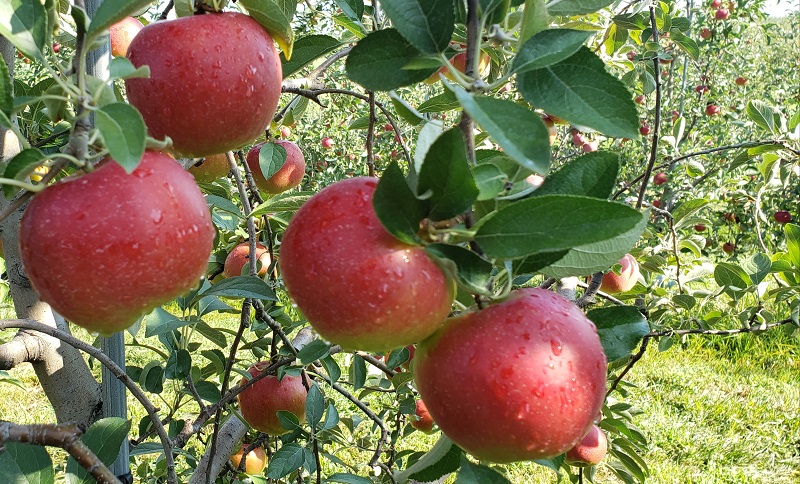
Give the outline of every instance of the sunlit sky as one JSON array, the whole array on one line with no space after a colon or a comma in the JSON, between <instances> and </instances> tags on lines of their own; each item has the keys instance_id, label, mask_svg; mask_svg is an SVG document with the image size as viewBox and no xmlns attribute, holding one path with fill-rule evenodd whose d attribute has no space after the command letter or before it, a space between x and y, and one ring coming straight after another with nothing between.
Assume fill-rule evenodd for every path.
<instances>
[{"instance_id":1,"label":"sunlit sky","mask_svg":"<svg viewBox=\"0 0 800 484\"><path fill-rule=\"evenodd\" d=\"M790 12L800 10L800 0L767 0L765 8L765 12L772 16L786 16Z\"/></svg>"}]
</instances>

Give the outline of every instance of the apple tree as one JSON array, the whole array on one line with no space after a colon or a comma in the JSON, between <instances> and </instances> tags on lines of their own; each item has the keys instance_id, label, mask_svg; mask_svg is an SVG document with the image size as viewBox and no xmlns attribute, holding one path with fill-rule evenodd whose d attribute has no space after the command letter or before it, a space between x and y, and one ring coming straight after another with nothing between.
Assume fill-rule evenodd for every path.
<instances>
[{"instance_id":1,"label":"apple tree","mask_svg":"<svg viewBox=\"0 0 800 484\"><path fill-rule=\"evenodd\" d=\"M625 378L653 342L662 352L694 335L797 331L800 308L800 226L790 223L798 214L800 163L798 92L757 92L747 72L728 79L723 57L746 38L748 22L764 18L755 5L618 4L602 0L406 0L305 2L269 0L106 0L102 2L13 0L0 5L0 165L2 237L8 285L16 318L2 320L0 354L0 386L9 383L7 370L31 362L58 422L0 422L0 476L54 483L55 467L73 482L191 482L382 482L432 482L455 472L457 482L512 482L507 463L542 466L573 482L606 478L642 483L648 474L645 433L635 426ZM135 419L99 418L107 405L90 363L98 362L131 393ZM137 361L114 362L94 339L122 331ZM116 475L108 469L123 445L131 454L130 473ZM115 51L105 73L91 67L91 57ZM43 446L61 447L71 455L64 467ZM417 431L439 433L433 445L420 446Z\"/></svg>"}]
</instances>

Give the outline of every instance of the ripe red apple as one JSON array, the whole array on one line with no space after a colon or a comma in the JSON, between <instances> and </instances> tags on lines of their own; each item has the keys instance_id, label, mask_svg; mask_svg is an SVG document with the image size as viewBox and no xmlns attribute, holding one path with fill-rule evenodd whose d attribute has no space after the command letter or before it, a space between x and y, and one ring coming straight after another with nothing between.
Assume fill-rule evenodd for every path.
<instances>
[{"instance_id":1,"label":"ripe red apple","mask_svg":"<svg viewBox=\"0 0 800 484\"><path fill-rule=\"evenodd\" d=\"M572 142L574 146L578 147L582 147L587 141L583 135L580 132L576 131L572 133Z\"/></svg>"},{"instance_id":2,"label":"ripe red apple","mask_svg":"<svg viewBox=\"0 0 800 484\"><path fill-rule=\"evenodd\" d=\"M636 53L633 51L629 51L626 55L626 57L629 59L627 60L634 61L636 58Z\"/></svg>"},{"instance_id":3,"label":"ripe red apple","mask_svg":"<svg viewBox=\"0 0 800 484\"><path fill-rule=\"evenodd\" d=\"M722 247L722 250L726 253L730 254L734 252L735 248L735 244L731 242L725 242Z\"/></svg>"},{"instance_id":4,"label":"ripe red apple","mask_svg":"<svg viewBox=\"0 0 800 484\"><path fill-rule=\"evenodd\" d=\"M792 220L792 216L791 215L788 211L782 210L780 211L776 211L774 214L774 220L780 224L784 224L788 223Z\"/></svg>"},{"instance_id":5,"label":"ripe red apple","mask_svg":"<svg viewBox=\"0 0 800 484\"><path fill-rule=\"evenodd\" d=\"M729 10L727 9L721 8L715 11L715 19L718 20L725 20L729 18Z\"/></svg>"},{"instance_id":6,"label":"ripe red apple","mask_svg":"<svg viewBox=\"0 0 800 484\"><path fill-rule=\"evenodd\" d=\"M608 294L615 294L631 290L635 285L638 280L640 273L638 262L631 254L627 254L618 262L621 266L620 274L616 274L612 271L603 275L602 282L600 290Z\"/></svg>"},{"instance_id":7,"label":"ripe red apple","mask_svg":"<svg viewBox=\"0 0 800 484\"><path fill-rule=\"evenodd\" d=\"M702 232L706 230L706 226L703 224L696 224L694 227L695 231L700 232Z\"/></svg>"},{"instance_id":8,"label":"ripe red apple","mask_svg":"<svg viewBox=\"0 0 800 484\"><path fill-rule=\"evenodd\" d=\"M712 104L708 104L705 109L705 114L708 116L713 116L718 114L722 111L721 110L717 105Z\"/></svg>"},{"instance_id":9,"label":"ripe red apple","mask_svg":"<svg viewBox=\"0 0 800 484\"><path fill-rule=\"evenodd\" d=\"M703 94L710 92L710 88L706 85L705 84L701 84L695 87L695 91L698 93Z\"/></svg>"},{"instance_id":10,"label":"ripe red apple","mask_svg":"<svg viewBox=\"0 0 800 484\"><path fill-rule=\"evenodd\" d=\"M223 273L225 277L233 277L242 275L242 270L247 263L251 263L249 255L250 251L249 242L244 242L237 245L228 255L225 260ZM266 276L271 260L268 249L260 244L256 244L256 255L260 265L258 272L258 276Z\"/></svg>"},{"instance_id":11,"label":"ripe red apple","mask_svg":"<svg viewBox=\"0 0 800 484\"><path fill-rule=\"evenodd\" d=\"M135 37L129 48L128 57L135 66L150 65L150 78L126 79L128 99L142 114L151 136L156 138L171 137L176 153L192 157L207 156L236 149L252 141L265 131L275 112L281 89L282 73L280 59L271 36L251 17L239 13L225 12L199 15L151 23Z\"/></svg>"},{"instance_id":12,"label":"ripe red apple","mask_svg":"<svg viewBox=\"0 0 800 484\"><path fill-rule=\"evenodd\" d=\"M722 0L713 0L710 5L712 9L713 8L719 8L722 3Z\"/></svg>"},{"instance_id":13,"label":"ripe red apple","mask_svg":"<svg viewBox=\"0 0 800 484\"><path fill-rule=\"evenodd\" d=\"M432 433L433 429L434 421L429 412L423 400L419 399L416 402L415 416L419 418L416 420L412 418L410 424L416 429L428 434Z\"/></svg>"},{"instance_id":14,"label":"ripe red apple","mask_svg":"<svg viewBox=\"0 0 800 484\"><path fill-rule=\"evenodd\" d=\"M646 101L646 100L645 96L640 94L641 95L637 95L634 100L636 104L644 105Z\"/></svg>"},{"instance_id":15,"label":"ripe red apple","mask_svg":"<svg viewBox=\"0 0 800 484\"><path fill-rule=\"evenodd\" d=\"M246 389L238 395L240 410L244 419L256 430L272 435L281 435L289 431L282 427L277 416L278 411L288 411L297 416L300 422L304 422L306 417L305 406L307 391L300 376L285 375L280 381L274 374L265 377ZM256 377L271 363L267 361L262 361L251 366L248 370L251 377ZM240 384L246 383L248 379L242 378Z\"/></svg>"},{"instance_id":16,"label":"ripe red apple","mask_svg":"<svg viewBox=\"0 0 800 484\"><path fill-rule=\"evenodd\" d=\"M54 43L52 46L52 48L53 52L57 54L58 53L60 52L61 45L58 43Z\"/></svg>"},{"instance_id":17,"label":"ripe red apple","mask_svg":"<svg viewBox=\"0 0 800 484\"><path fill-rule=\"evenodd\" d=\"M420 341L435 331L449 313L454 296L454 285L421 247L402 243L389 234L379 222L371 203L378 179L359 177L339 181L324 189L307 201L293 217L282 239L280 265L287 291L298 307L318 333L325 338L346 348L356 348L368 351L384 351Z\"/></svg>"},{"instance_id":18,"label":"ripe red apple","mask_svg":"<svg viewBox=\"0 0 800 484\"><path fill-rule=\"evenodd\" d=\"M245 461L245 465L244 472L249 475L257 475L263 472L267 465L267 457L263 447L257 447L247 454ZM238 469L244 454L244 451L248 445L247 444L243 444L240 450L230 458L231 463L234 468Z\"/></svg>"},{"instance_id":19,"label":"ripe red apple","mask_svg":"<svg viewBox=\"0 0 800 484\"><path fill-rule=\"evenodd\" d=\"M653 176L653 183L656 185L661 185L667 182L668 180L668 176L665 172L660 172Z\"/></svg>"},{"instance_id":20,"label":"ripe red apple","mask_svg":"<svg viewBox=\"0 0 800 484\"><path fill-rule=\"evenodd\" d=\"M133 17L126 17L109 28L110 36L111 54L115 57L125 57L129 47L133 40L144 27L141 21Z\"/></svg>"},{"instance_id":21,"label":"ripe red apple","mask_svg":"<svg viewBox=\"0 0 800 484\"><path fill-rule=\"evenodd\" d=\"M705 40L706 40L710 39L713 35L713 31L711 29L707 28L703 28L700 33L700 37Z\"/></svg>"},{"instance_id":22,"label":"ripe red apple","mask_svg":"<svg viewBox=\"0 0 800 484\"><path fill-rule=\"evenodd\" d=\"M393 131L393 128L391 124L388 123L384 125L384 130L387 132Z\"/></svg>"},{"instance_id":23,"label":"ripe red apple","mask_svg":"<svg viewBox=\"0 0 800 484\"><path fill-rule=\"evenodd\" d=\"M597 151L598 147L597 142L595 141L588 141L582 145L582 151L586 153Z\"/></svg>"},{"instance_id":24,"label":"ripe red apple","mask_svg":"<svg viewBox=\"0 0 800 484\"><path fill-rule=\"evenodd\" d=\"M433 419L449 438L478 459L499 463L555 457L573 447L589 430L594 420L599 417L606 390L606 358L594 325L574 304L555 293L538 288L516 290L504 302L448 320L438 332L418 345L412 366L417 387Z\"/></svg>"},{"instance_id":25,"label":"ripe red apple","mask_svg":"<svg viewBox=\"0 0 800 484\"><path fill-rule=\"evenodd\" d=\"M225 176L230 172L230 167L226 154L217 154L206 157L193 166L189 167L189 173L193 175L195 179L199 182L209 183Z\"/></svg>"},{"instance_id":26,"label":"ripe red apple","mask_svg":"<svg viewBox=\"0 0 800 484\"><path fill-rule=\"evenodd\" d=\"M302 181L306 168L304 156L298 146L294 142L283 140L276 140L274 143L283 147L286 151L286 160L282 167L268 179L266 179L260 167L259 160L259 155L261 150L265 143L256 144L248 153L246 157L246 161L252 173L255 182L258 188L263 191L272 194L277 194L298 186Z\"/></svg>"},{"instance_id":27,"label":"ripe red apple","mask_svg":"<svg viewBox=\"0 0 800 484\"><path fill-rule=\"evenodd\" d=\"M735 79L735 84L739 86L743 86L746 84L748 80L747 79L740 76Z\"/></svg>"},{"instance_id":28,"label":"ripe red apple","mask_svg":"<svg viewBox=\"0 0 800 484\"><path fill-rule=\"evenodd\" d=\"M646 125L642 125L639 129L640 134L644 136L647 136L651 131L651 130L650 126L645 124Z\"/></svg>"},{"instance_id":29,"label":"ripe red apple","mask_svg":"<svg viewBox=\"0 0 800 484\"><path fill-rule=\"evenodd\" d=\"M292 132L290 127L286 126L282 126L280 129L280 135L282 138L286 138L290 137Z\"/></svg>"},{"instance_id":30,"label":"ripe red apple","mask_svg":"<svg viewBox=\"0 0 800 484\"><path fill-rule=\"evenodd\" d=\"M599 464L603 459L607 453L608 443L606 435L597 425L593 425L589 431L578 444L566 453L566 462L572 465L581 466L591 466Z\"/></svg>"},{"instance_id":31,"label":"ripe red apple","mask_svg":"<svg viewBox=\"0 0 800 484\"><path fill-rule=\"evenodd\" d=\"M321 140L321 144L323 148L327 149L331 149L334 145L334 143L333 139L329 137L326 137Z\"/></svg>"},{"instance_id":32,"label":"ripe red apple","mask_svg":"<svg viewBox=\"0 0 800 484\"><path fill-rule=\"evenodd\" d=\"M160 152L146 151L139 167L129 176L118 163L108 160L91 173L52 185L34 197L27 208L20 225L20 243L22 260L27 274L41 298L67 319L80 326L106 335L127 328L142 315L193 288L205 273L215 234L207 204L193 178L172 157Z\"/></svg>"}]
</instances>

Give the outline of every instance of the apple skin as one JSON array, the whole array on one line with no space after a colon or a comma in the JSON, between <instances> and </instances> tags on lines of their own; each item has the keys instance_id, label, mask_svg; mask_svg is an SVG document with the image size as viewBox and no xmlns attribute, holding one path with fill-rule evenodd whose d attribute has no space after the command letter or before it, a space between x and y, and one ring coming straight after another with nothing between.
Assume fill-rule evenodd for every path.
<instances>
[{"instance_id":1,"label":"apple skin","mask_svg":"<svg viewBox=\"0 0 800 484\"><path fill-rule=\"evenodd\" d=\"M661 185L667 182L668 180L668 176L667 174L663 172L658 172L653 178L653 183L656 185Z\"/></svg>"},{"instance_id":2,"label":"apple skin","mask_svg":"<svg viewBox=\"0 0 800 484\"><path fill-rule=\"evenodd\" d=\"M715 19L718 20L725 20L729 18L730 13L728 9L721 8L715 11Z\"/></svg>"},{"instance_id":3,"label":"apple skin","mask_svg":"<svg viewBox=\"0 0 800 484\"><path fill-rule=\"evenodd\" d=\"M289 432L282 427L276 413L280 410L291 412L302 422L306 421L305 406L307 391L300 376L285 375L280 381L275 375L268 375L243 391L237 396L242 416L251 427L259 431L275 436ZM262 361L251 366L248 371L252 377L256 377L271 364L267 361ZM239 384L247 383L247 379L243 378Z\"/></svg>"},{"instance_id":4,"label":"apple skin","mask_svg":"<svg viewBox=\"0 0 800 484\"><path fill-rule=\"evenodd\" d=\"M720 7L722 3L722 0L713 0L710 5L711 7L715 9Z\"/></svg>"},{"instance_id":5,"label":"apple skin","mask_svg":"<svg viewBox=\"0 0 800 484\"><path fill-rule=\"evenodd\" d=\"M707 40L711 38L713 34L712 30L708 28L703 28L700 33L700 37L705 40Z\"/></svg>"},{"instance_id":6,"label":"apple skin","mask_svg":"<svg viewBox=\"0 0 800 484\"><path fill-rule=\"evenodd\" d=\"M591 466L599 464L607 454L608 444L607 438L604 432L597 425L593 425L589 431L578 444L566 453L566 462L572 465L581 466Z\"/></svg>"},{"instance_id":7,"label":"apple skin","mask_svg":"<svg viewBox=\"0 0 800 484\"><path fill-rule=\"evenodd\" d=\"M134 39L128 51L128 58L136 67L150 65L150 78L126 79L128 99L142 114L150 135L158 139L170 136L175 152L188 157L202 157L237 149L263 134L275 113L281 89L282 73L280 59L271 37L255 20L243 14L227 12L191 16L149 24Z\"/></svg>"},{"instance_id":8,"label":"apple skin","mask_svg":"<svg viewBox=\"0 0 800 484\"><path fill-rule=\"evenodd\" d=\"M304 156L299 147L294 142L283 140L277 140L273 143L280 145L286 150L287 156L286 161L280 169L268 179L265 178L259 164L259 156L261 148L266 144L264 143L256 144L248 153L246 157L246 161L251 171L257 187L261 190L267 193L274 194L280 193L300 185L305 174L306 165Z\"/></svg>"},{"instance_id":9,"label":"apple skin","mask_svg":"<svg viewBox=\"0 0 800 484\"><path fill-rule=\"evenodd\" d=\"M207 204L193 178L170 156L160 152L146 151L139 167L129 176L122 167L109 159L91 173L52 185L34 197L27 208L20 225L21 256L28 276L43 300L70 321L89 330L106 335L127 328L140 316L186 292L196 285L205 273L215 234Z\"/></svg>"},{"instance_id":10,"label":"apple skin","mask_svg":"<svg viewBox=\"0 0 800 484\"><path fill-rule=\"evenodd\" d=\"M644 125L639 128L640 135L646 136L650 134L651 129L649 125Z\"/></svg>"},{"instance_id":11,"label":"apple skin","mask_svg":"<svg viewBox=\"0 0 800 484\"><path fill-rule=\"evenodd\" d=\"M635 285L638 280L640 272L638 263L634 257L630 254L626 254L619 262L622 267L619 275L611 271L603 275L602 282L600 290L608 294L615 294L631 290Z\"/></svg>"},{"instance_id":12,"label":"apple skin","mask_svg":"<svg viewBox=\"0 0 800 484\"><path fill-rule=\"evenodd\" d=\"M129 47L135 37L145 27L140 21L133 17L126 17L109 28L110 36L111 54L115 57L125 57Z\"/></svg>"},{"instance_id":13,"label":"apple skin","mask_svg":"<svg viewBox=\"0 0 800 484\"><path fill-rule=\"evenodd\" d=\"M257 447L247 454L244 471L247 475L257 475L262 473L266 467L267 463L267 457L263 447ZM247 444L243 444L240 450L230 458L231 463L235 469L238 469L244 454L244 451L248 445Z\"/></svg>"},{"instance_id":14,"label":"apple skin","mask_svg":"<svg viewBox=\"0 0 800 484\"><path fill-rule=\"evenodd\" d=\"M516 290L503 302L472 313L449 319L441 329L418 345L412 367L417 388L435 422L450 439L478 459L498 463L555 457L570 449L587 433L595 419L599 417L606 390L606 358L594 325L576 306L557 294L540 288Z\"/></svg>"},{"instance_id":15,"label":"apple skin","mask_svg":"<svg viewBox=\"0 0 800 484\"><path fill-rule=\"evenodd\" d=\"M423 400L419 399L416 402L416 407L415 414L418 420L411 419L410 423L412 427L425 433L429 434L433 432L434 421L429 412L426 405Z\"/></svg>"},{"instance_id":16,"label":"apple skin","mask_svg":"<svg viewBox=\"0 0 800 484\"><path fill-rule=\"evenodd\" d=\"M708 116L713 116L719 114L721 110L720 109L719 107L713 104L710 104L706 106L705 110L705 114Z\"/></svg>"},{"instance_id":17,"label":"apple skin","mask_svg":"<svg viewBox=\"0 0 800 484\"><path fill-rule=\"evenodd\" d=\"M227 176L230 171L230 167L226 154L217 154L206 157L199 166L196 164L188 168L189 173L193 175L195 179L199 182L209 183L220 178Z\"/></svg>"},{"instance_id":18,"label":"apple skin","mask_svg":"<svg viewBox=\"0 0 800 484\"><path fill-rule=\"evenodd\" d=\"M740 76L735 79L735 84L739 86L743 86L746 84L748 80L747 79Z\"/></svg>"},{"instance_id":19,"label":"apple skin","mask_svg":"<svg viewBox=\"0 0 800 484\"><path fill-rule=\"evenodd\" d=\"M784 224L788 223L792 220L792 216L791 215L788 211L785 211L781 210L783 211L778 211L774 213L774 220L780 224Z\"/></svg>"},{"instance_id":20,"label":"apple skin","mask_svg":"<svg viewBox=\"0 0 800 484\"><path fill-rule=\"evenodd\" d=\"M309 199L292 218L281 242L280 266L287 291L305 317L322 337L345 348L369 351L385 351L418 342L433 333L448 316L455 292L453 283L425 252L422 247L404 244L388 233L380 223L373 209L372 200L378 179L357 176L334 183Z\"/></svg>"},{"instance_id":21,"label":"apple skin","mask_svg":"<svg viewBox=\"0 0 800 484\"><path fill-rule=\"evenodd\" d=\"M223 273L225 277L233 277L242 275L242 271L244 267L249 261L249 242L245 242L237 245L228 255L225 260ZM256 244L256 256L261 265L257 275L261 277L266 276L271 260L268 249L260 244Z\"/></svg>"},{"instance_id":22,"label":"apple skin","mask_svg":"<svg viewBox=\"0 0 800 484\"><path fill-rule=\"evenodd\" d=\"M706 226L703 224L696 224L694 227L695 231L700 232L702 232L706 230Z\"/></svg>"},{"instance_id":23,"label":"apple skin","mask_svg":"<svg viewBox=\"0 0 800 484\"><path fill-rule=\"evenodd\" d=\"M290 137L292 132L290 127L286 126L282 126L279 131L280 135L282 138L286 138Z\"/></svg>"},{"instance_id":24,"label":"apple skin","mask_svg":"<svg viewBox=\"0 0 800 484\"><path fill-rule=\"evenodd\" d=\"M327 149L331 149L334 145L334 143L333 139L329 137L326 137L321 140L321 144L323 148Z\"/></svg>"},{"instance_id":25,"label":"apple skin","mask_svg":"<svg viewBox=\"0 0 800 484\"><path fill-rule=\"evenodd\" d=\"M588 153L597 151L598 147L597 142L595 141L587 141L587 142L583 144L581 148L583 152Z\"/></svg>"},{"instance_id":26,"label":"apple skin","mask_svg":"<svg viewBox=\"0 0 800 484\"><path fill-rule=\"evenodd\" d=\"M723 252L724 252L728 254L732 254L735 250L735 244L731 242L725 242L722 247Z\"/></svg>"}]
</instances>

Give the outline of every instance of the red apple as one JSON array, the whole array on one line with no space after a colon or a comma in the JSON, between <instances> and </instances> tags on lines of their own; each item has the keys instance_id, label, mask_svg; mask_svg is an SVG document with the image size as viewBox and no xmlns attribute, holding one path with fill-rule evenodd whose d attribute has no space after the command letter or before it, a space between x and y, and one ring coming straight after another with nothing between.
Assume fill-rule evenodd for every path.
<instances>
[{"instance_id":1,"label":"red apple","mask_svg":"<svg viewBox=\"0 0 800 484\"><path fill-rule=\"evenodd\" d=\"M269 34L251 17L238 13L209 13L149 24L133 39L127 56L135 66L150 65L150 78L126 79L128 99L142 114L151 136L156 138L171 137L175 151L185 156L196 157L207 156L236 149L252 141L265 131L275 112L281 89L282 73L279 55Z\"/></svg>"},{"instance_id":2,"label":"red apple","mask_svg":"<svg viewBox=\"0 0 800 484\"><path fill-rule=\"evenodd\" d=\"M57 54L58 53L60 52L61 45L58 43L54 43L52 46L52 48L53 52Z\"/></svg>"},{"instance_id":3,"label":"red apple","mask_svg":"<svg viewBox=\"0 0 800 484\"><path fill-rule=\"evenodd\" d=\"M643 105L646 103L646 99L645 96L640 94L641 95L637 95L634 100L637 104Z\"/></svg>"},{"instance_id":4,"label":"red apple","mask_svg":"<svg viewBox=\"0 0 800 484\"><path fill-rule=\"evenodd\" d=\"M582 147L587 141L583 135L580 132L576 131L572 133L572 143L577 147Z\"/></svg>"},{"instance_id":5,"label":"red apple","mask_svg":"<svg viewBox=\"0 0 800 484\"><path fill-rule=\"evenodd\" d=\"M548 458L562 454L580 441L600 414L606 391L606 358L594 325L574 304L555 293L538 288L516 290L504 302L448 320L441 330L419 344L412 367L418 390L435 422L450 439L478 459L499 463Z\"/></svg>"},{"instance_id":6,"label":"red apple","mask_svg":"<svg viewBox=\"0 0 800 484\"><path fill-rule=\"evenodd\" d=\"M618 262L621 266L620 275L611 271L603 275L602 282L600 290L608 294L615 294L629 291L633 288L638 280L640 273L638 262L631 254L627 254Z\"/></svg>"},{"instance_id":7,"label":"red apple","mask_svg":"<svg viewBox=\"0 0 800 484\"><path fill-rule=\"evenodd\" d=\"M230 172L230 167L226 154L216 154L204 158L194 165L189 168L189 173L193 175L195 179L199 182L209 183L225 176Z\"/></svg>"},{"instance_id":8,"label":"red apple","mask_svg":"<svg viewBox=\"0 0 800 484\"><path fill-rule=\"evenodd\" d=\"M676 110L672 110L671 113L671 118L674 123L679 117L680 119L680 113Z\"/></svg>"},{"instance_id":9,"label":"red apple","mask_svg":"<svg viewBox=\"0 0 800 484\"><path fill-rule=\"evenodd\" d=\"M368 351L384 351L420 341L435 331L449 313L454 296L453 284L434 261L429 258L422 247L408 245L397 240L384 229L374 212L372 199L378 179L359 177L340 181L324 189L305 203L291 220L281 243L280 266L287 291L313 327L323 337L346 348L356 348Z\"/></svg>"},{"instance_id":10,"label":"red apple","mask_svg":"<svg viewBox=\"0 0 800 484\"><path fill-rule=\"evenodd\" d=\"M748 80L747 79L740 76L735 79L735 84L739 86L743 86L746 84Z\"/></svg>"},{"instance_id":11,"label":"red apple","mask_svg":"<svg viewBox=\"0 0 800 484\"><path fill-rule=\"evenodd\" d=\"M586 153L597 151L598 147L597 142L595 141L588 141L582 145L582 151Z\"/></svg>"},{"instance_id":12,"label":"red apple","mask_svg":"<svg viewBox=\"0 0 800 484\"><path fill-rule=\"evenodd\" d=\"M729 18L729 10L722 8L721 8L715 11L715 19L718 20L725 20Z\"/></svg>"},{"instance_id":13,"label":"red apple","mask_svg":"<svg viewBox=\"0 0 800 484\"><path fill-rule=\"evenodd\" d=\"M713 31L711 29L707 28L703 28L700 33L700 37L705 40L706 40L710 39L713 35Z\"/></svg>"},{"instance_id":14,"label":"red apple","mask_svg":"<svg viewBox=\"0 0 800 484\"><path fill-rule=\"evenodd\" d=\"M387 132L393 131L393 128L391 124L388 123L384 125L384 130Z\"/></svg>"},{"instance_id":15,"label":"red apple","mask_svg":"<svg viewBox=\"0 0 800 484\"><path fill-rule=\"evenodd\" d=\"M433 430L434 421L429 412L426 405L423 400L419 399L416 402L416 406L415 415L417 419L411 419L411 426L420 431L430 434Z\"/></svg>"},{"instance_id":16,"label":"red apple","mask_svg":"<svg viewBox=\"0 0 800 484\"><path fill-rule=\"evenodd\" d=\"M133 40L145 26L137 19L133 17L126 17L109 28L110 36L111 54L115 57L125 57L129 47Z\"/></svg>"},{"instance_id":17,"label":"red apple","mask_svg":"<svg viewBox=\"0 0 800 484\"><path fill-rule=\"evenodd\" d=\"M792 219L792 218L791 214L787 211L782 210L780 211L776 211L774 214L774 220L780 224L784 224L789 223Z\"/></svg>"},{"instance_id":18,"label":"red apple","mask_svg":"<svg viewBox=\"0 0 800 484\"><path fill-rule=\"evenodd\" d=\"M719 114L722 110L717 106L713 104L708 104L705 109L705 114L708 116L713 116Z\"/></svg>"},{"instance_id":19,"label":"red apple","mask_svg":"<svg viewBox=\"0 0 800 484\"><path fill-rule=\"evenodd\" d=\"M257 475L262 473L266 467L267 463L267 457L263 447L257 447L247 454L245 462L244 472L249 475ZM234 468L238 469L244 454L244 451L248 445L247 444L243 444L240 450L230 458L231 463Z\"/></svg>"},{"instance_id":20,"label":"red apple","mask_svg":"<svg viewBox=\"0 0 800 484\"><path fill-rule=\"evenodd\" d=\"M722 250L726 253L730 254L734 252L735 248L735 244L731 242L725 242L722 247Z\"/></svg>"},{"instance_id":21,"label":"red apple","mask_svg":"<svg viewBox=\"0 0 800 484\"><path fill-rule=\"evenodd\" d=\"M292 413L302 422L306 420L305 406L307 391L300 376L285 375L280 381L274 374L265 377L246 389L237 396L242 416L252 428L270 435L281 435L289 431L282 427L277 416L277 411L287 411ZM248 370L251 377L256 377L271 363L267 361L262 361L251 366ZM242 378L240 385L246 383L248 379Z\"/></svg>"},{"instance_id":22,"label":"red apple","mask_svg":"<svg viewBox=\"0 0 800 484\"><path fill-rule=\"evenodd\" d=\"M706 226L703 224L696 224L694 227L695 231L700 232L702 232L706 230Z\"/></svg>"},{"instance_id":23,"label":"red apple","mask_svg":"<svg viewBox=\"0 0 800 484\"><path fill-rule=\"evenodd\" d=\"M603 459L607 453L608 443L606 435L597 425L593 425L589 431L578 444L566 453L566 462L573 465L582 466L591 466L599 464Z\"/></svg>"},{"instance_id":24,"label":"red apple","mask_svg":"<svg viewBox=\"0 0 800 484\"><path fill-rule=\"evenodd\" d=\"M695 91L698 93L703 94L710 92L710 88L706 85L702 84L695 87Z\"/></svg>"},{"instance_id":25,"label":"red apple","mask_svg":"<svg viewBox=\"0 0 800 484\"><path fill-rule=\"evenodd\" d=\"M281 168L268 179L266 179L260 166L259 159L260 152L265 143L256 144L248 153L246 157L246 161L252 173L255 183L260 190L272 194L280 193L300 185L305 174L305 159L299 147L294 142L283 140L278 140L273 143L282 146L286 151L286 159Z\"/></svg>"},{"instance_id":26,"label":"red apple","mask_svg":"<svg viewBox=\"0 0 800 484\"><path fill-rule=\"evenodd\" d=\"M244 242L237 245L228 255L225 260L223 273L225 277L233 277L243 275L242 270L247 263L251 263L249 255L250 251L249 242ZM260 244L256 244L256 255L260 265L258 272L258 276L266 276L271 260L268 249Z\"/></svg>"},{"instance_id":27,"label":"red apple","mask_svg":"<svg viewBox=\"0 0 800 484\"><path fill-rule=\"evenodd\" d=\"M713 0L710 5L711 7L715 9L720 7L722 3L722 0Z\"/></svg>"},{"instance_id":28,"label":"red apple","mask_svg":"<svg viewBox=\"0 0 800 484\"><path fill-rule=\"evenodd\" d=\"M665 172L660 172L653 176L653 183L656 185L661 185L667 182L668 180L668 176Z\"/></svg>"},{"instance_id":29,"label":"red apple","mask_svg":"<svg viewBox=\"0 0 800 484\"><path fill-rule=\"evenodd\" d=\"M292 132L290 127L286 126L282 126L280 129L280 135L282 138L286 138L290 137Z\"/></svg>"},{"instance_id":30,"label":"red apple","mask_svg":"<svg viewBox=\"0 0 800 484\"><path fill-rule=\"evenodd\" d=\"M651 205L656 208L661 208L662 204L660 200L655 200L653 201L652 201Z\"/></svg>"},{"instance_id":31,"label":"red apple","mask_svg":"<svg viewBox=\"0 0 800 484\"><path fill-rule=\"evenodd\" d=\"M634 61L636 58L636 53L633 51L629 51L626 55L626 57L629 59L627 60Z\"/></svg>"},{"instance_id":32,"label":"red apple","mask_svg":"<svg viewBox=\"0 0 800 484\"><path fill-rule=\"evenodd\" d=\"M726 212L724 214L723 212L723 217L726 221L735 222L733 223L738 222L738 217L735 213L731 212Z\"/></svg>"},{"instance_id":33,"label":"red apple","mask_svg":"<svg viewBox=\"0 0 800 484\"><path fill-rule=\"evenodd\" d=\"M647 136L651 131L651 130L650 126L645 124L646 125L642 125L639 129L640 134L644 136Z\"/></svg>"},{"instance_id":34,"label":"red apple","mask_svg":"<svg viewBox=\"0 0 800 484\"><path fill-rule=\"evenodd\" d=\"M326 137L321 140L321 144L323 148L327 149L331 149L333 147L334 143L333 139L329 137Z\"/></svg>"},{"instance_id":35,"label":"red apple","mask_svg":"<svg viewBox=\"0 0 800 484\"><path fill-rule=\"evenodd\" d=\"M27 208L20 225L20 243L22 260L27 274L41 298L67 319L80 326L106 335L127 328L142 315L186 292L196 285L205 273L215 234L207 204L193 178L172 157L160 152L146 151L139 167L129 176L118 163L108 160L91 173L54 184L35 196Z\"/></svg>"}]
</instances>

